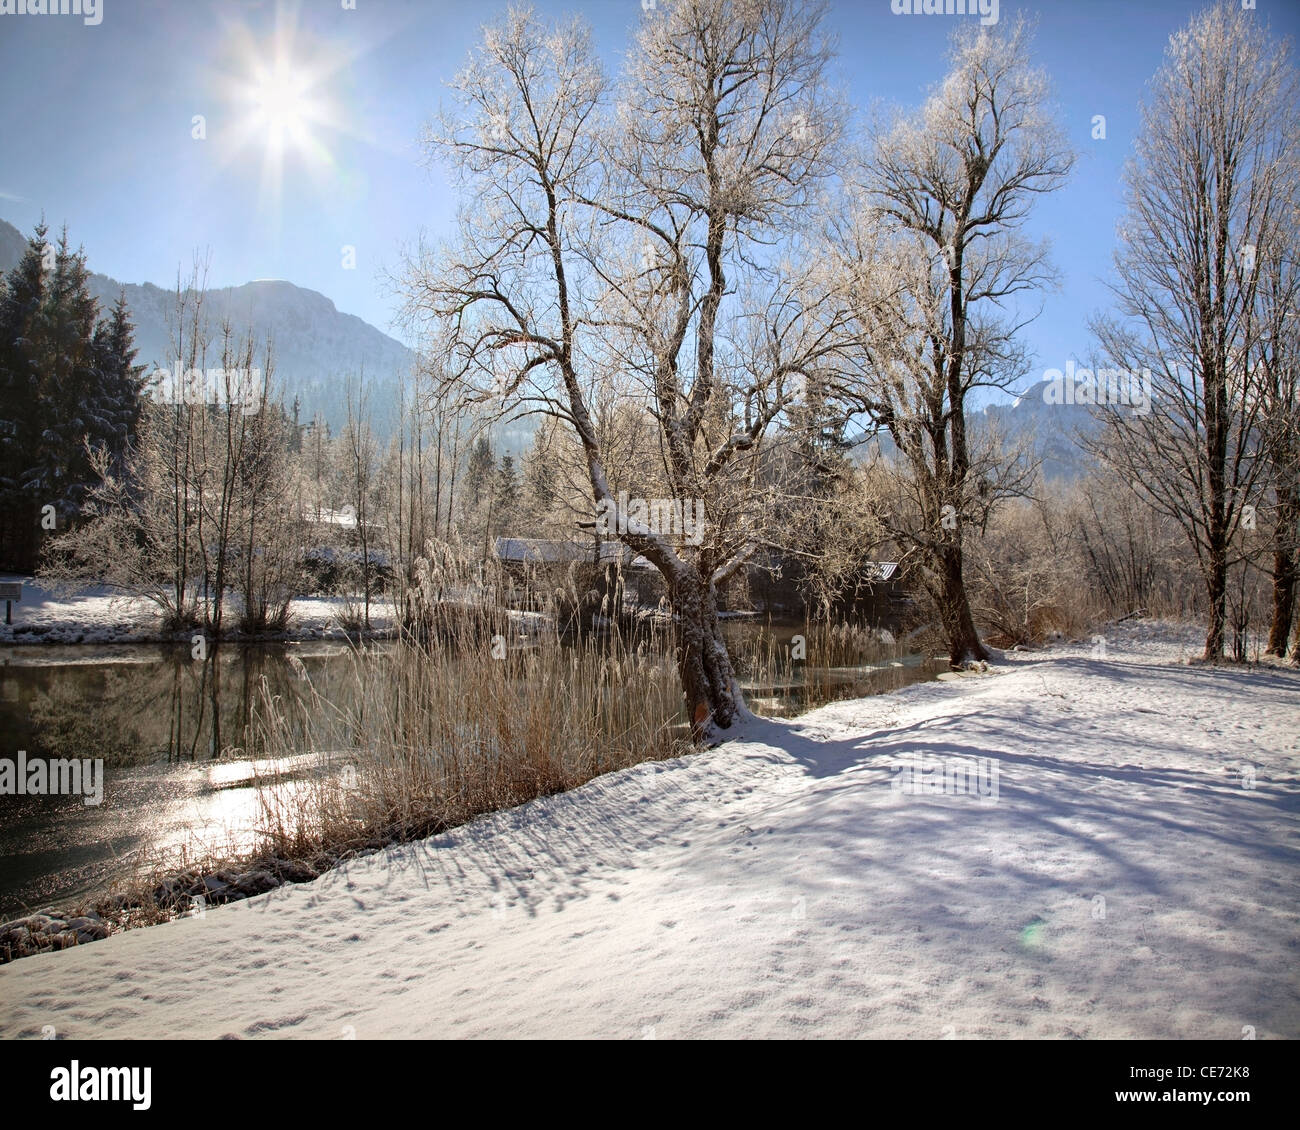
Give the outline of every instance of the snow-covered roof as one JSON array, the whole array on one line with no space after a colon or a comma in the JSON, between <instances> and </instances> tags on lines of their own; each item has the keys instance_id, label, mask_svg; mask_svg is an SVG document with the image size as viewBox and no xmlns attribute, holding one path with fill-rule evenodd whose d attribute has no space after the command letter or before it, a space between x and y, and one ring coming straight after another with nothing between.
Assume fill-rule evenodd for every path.
<instances>
[{"instance_id":1,"label":"snow-covered roof","mask_svg":"<svg viewBox=\"0 0 1300 1130\"><path fill-rule=\"evenodd\" d=\"M499 560L507 562L564 564L573 562L596 563L597 557L591 542L497 537L494 542L494 553ZM652 568L650 562L642 556L634 556L629 548L616 541L603 541L599 547L599 563L606 564L621 562L628 568Z\"/></svg>"},{"instance_id":2,"label":"snow-covered roof","mask_svg":"<svg viewBox=\"0 0 1300 1130\"><path fill-rule=\"evenodd\" d=\"M580 543L541 539L506 538L498 536L494 543L494 552L499 560L523 563L559 563L591 561L593 557L591 547Z\"/></svg>"},{"instance_id":3,"label":"snow-covered roof","mask_svg":"<svg viewBox=\"0 0 1300 1130\"><path fill-rule=\"evenodd\" d=\"M352 528L356 528L357 522L355 509L351 506L345 506L337 510L326 507L317 507L305 504L302 509L303 519L308 522Z\"/></svg>"}]
</instances>

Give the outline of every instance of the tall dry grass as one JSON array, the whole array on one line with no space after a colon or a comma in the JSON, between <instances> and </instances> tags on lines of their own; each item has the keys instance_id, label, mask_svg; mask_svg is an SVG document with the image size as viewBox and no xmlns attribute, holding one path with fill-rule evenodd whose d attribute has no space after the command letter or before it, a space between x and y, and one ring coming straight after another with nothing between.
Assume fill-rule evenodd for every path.
<instances>
[{"instance_id":1,"label":"tall dry grass","mask_svg":"<svg viewBox=\"0 0 1300 1130\"><path fill-rule=\"evenodd\" d=\"M661 640L644 638L634 644L617 632L564 644L545 618L443 601L435 618L380 651L356 646L351 654L351 693L339 697L355 706L339 707L312 692L297 706L267 696L255 712L259 752L274 760L302 751L302 734L321 757L322 772L307 778L270 775L259 779L265 852L281 858L300 858L427 836L490 812L574 787L604 773L643 761L677 756L689 750L689 732L676 673Z\"/></svg>"},{"instance_id":2,"label":"tall dry grass","mask_svg":"<svg viewBox=\"0 0 1300 1130\"><path fill-rule=\"evenodd\" d=\"M626 619L616 614L617 585L606 599L568 584L551 593L532 591L523 604L539 611L510 611L496 602L507 590L519 602L517 580L485 569L446 545L430 545L400 596L397 638L377 644L353 643L344 677L332 671L324 691L314 687L305 666L297 664L305 690L294 698L276 696L265 677L251 712L248 745L266 771L254 774L260 816L252 843L222 862L223 868L265 867L280 875L287 861L306 861L315 871L352 852L438 833L485 814L578 786L605 772L690 752L690 730L674 662L673 625L667 616ZM861 624L805 624L804 655L795 659L788 644L768 630L733 639L738 671L758 713L789 715L840 698L893 689L919 676L903 662L906 649ZM605 626L601 632L557 632L556 623L576 624L563 610L594 600ZM314 768L303 772L304 754Z\"/></svg>"}]
</instances>

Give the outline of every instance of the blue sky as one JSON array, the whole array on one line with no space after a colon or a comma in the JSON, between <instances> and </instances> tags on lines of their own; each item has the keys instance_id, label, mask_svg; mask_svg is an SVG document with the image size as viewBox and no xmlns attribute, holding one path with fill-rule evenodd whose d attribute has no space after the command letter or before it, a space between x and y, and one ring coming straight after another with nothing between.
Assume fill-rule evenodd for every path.
<instances>
[{"instance_id":1,"label":"blue sky","mask_svg":"<svg viewBox=\"0 0 1300 1130\"><path fill-rule=\"evenodd\" d=\"M434 235L449 231L456 204L441 173L423 166L417 140L483 25L505 9L506 3L435 0L357 0L353 11L337 0L102 0L102 22L91 27L75 16L0 16L0 88L5 124L0 161L0 216L27 232L43 212L54 227L67 221L73 240L86 246L92 268L125 281L170 284L200 248L210 253L209 285L233 285L257 278L283 278L326 294L342 309L389 331L396 302L382 278L422 227ZM1080 157L1069 185L1038 204L1029 232L1050 236L1063 287L1046 297L1042 315L1025 333L1036 358L1030 377L1088 351L1086 318L1104 305L1123 164L1130 152L1140 98L1170 35L1203 5L1199 0L1051 0L1039 4L1000 0L1003 22L1023 11L1038 18L1035 55L1055 83L1059 112ZM829 22L839 40L840 83L860 107L880 98L915 105L942 75L947 38L958 16L894 16L888 0L832 0ZM272 61L278 41L294 76L313 76L304 97L313 108L308 149L286 144L275 176L269 119L255 117L255 91L277 84ZM579 13L592 23L599 47L614 68L641 13L641 0L545 0L534 5L544 13ZM1300 11L1296 0L1257 0L1256 18L1296 40ZM1095 113L1107 116L1107 139L1090 137ZM195 140L194 115L203 115L206 139ZM344 268L344 246L355 248L355 269Z\"/></svg>"}]
</instances>

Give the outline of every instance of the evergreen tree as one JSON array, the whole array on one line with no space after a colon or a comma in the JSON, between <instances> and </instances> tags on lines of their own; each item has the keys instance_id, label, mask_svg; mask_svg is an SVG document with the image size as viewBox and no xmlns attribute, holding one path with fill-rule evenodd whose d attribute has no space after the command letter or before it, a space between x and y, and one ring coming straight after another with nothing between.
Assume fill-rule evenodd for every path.
<instances>
[{"instance_id":1,"label":"evergreen tree","mask_svg":"<svg viewBox=\"0 0 1300 1130\"><path fill-rule=\"evenodd\" d=\"M555 504L558 494L553 456L551 452L549 429L544 425L537 429L532 444L524 456L523 467L523 479L529 503L538 518L544 517Z\"/></svg>"},{"instance_id":2,"label":"evergreen tree","mask_svg":"<svg viewBox=\"0 0 1300 1130\"><path fill-rule=\"evenodd\" d=\"M134 331L124 294L120 294L109 315L96 326L93 342L95 396L99 405L94 416L105 425L90 435L92 444L106 450L115 469L121 468L127 450L134 441L140 418L145 366L135 365Z\"/></svg>"},{"instance_id":3,"label":"evergreen tree","mask_svg":"<svg viewBox=\"0 0 1300 1130\"><path fill-rule=\"evenodd\" d=\"M290 450L295 454L302 454L303 435L309 426L300 422L301 408L301 400L299 395L295 394L292 407L292 431L290 435Z\"/></svg>"},{"instance_id":4,"label":"evergreen tree","mask_svg":"<svg viewBox=\"0 0 1300 1130\"><path fill-rule=\"evenodd\" d=\"M33 483L39 472L34 463L41 431L41 369L34 344L45 296L44 259L47 229L43 223L37 225L22 257L0 286L0 517L0 567L27 571L33 565L37 543L39 510Z\"/></svg>"},{"instance_id":5,"label":"evergreen tree","mask_svg":"<svg viewBox=\"0 0 1300 1130\"><path fill-rule=\"evenodd\" d=\"M89 291L84 252L70 249L66 228L61 234L35 337L40 376L39 406L42 428L35 460L36 473L31 487L42 495L41 504L52 503L62 516L75 515L87 488L95 478L86 444L113 431L96 383L94 341L98 309Z\"/></svg>"},{"instance_id":6,"label":"evergreen tree","mask_svg":"<svg viewBox=\"0 0 1300 1130\"><path fill-rule=\"evenodd\" d=\"M45 273L43 265L48 228L42 223L37 225L20 261L11 271L0 293L0 493L10 501L29 490L33 473L33 458L41 428L41 368L35 341L45 302Z\"/></svg>"},{"instance_id":7,"label":"evergreen tree","mask_svg":"<svg viewBox=\"0 0 1300 1130\"><path fill-rule=\"evenodd\" d=\"M489 488L494 464L494 456L490 445L486 437L480 435L473 444L469 457L466 475L466 489L474 509L481 505L485 491Z\"/></svg>"},{"instance_id":8,"label":"evergreen tree","mask_svg":"<svg viewBox=\"0 0 1300 1130\"><path fill-rule=\"evenodd\" d=\"M519 485L513 457L504 454L495 473L493 481L493 517L495 528L503 535L509 535L515 523L519 506Z\"/></svg>"},{"instance_id":9,"label":"evergreen tree","mask_svg":"<svg viewBox=\"0 0 1300 1130\"><path fill-rule=\"evenodd\" d=\"M37 225L20 262L0 284L0 499L7 535L0 535L0 566L30 570L35 564L38 521L44 507L51 504L64 519L75 517L98 478L91 451L106 451L110 467L119 468L139 424L143 368L134 364L133 328L124 296L120 296L108 316L100 322L97 303L90 293L84 251L71 249L65 229L56 248L49 246L45 224Z\"/></svg>"}]
</instances>

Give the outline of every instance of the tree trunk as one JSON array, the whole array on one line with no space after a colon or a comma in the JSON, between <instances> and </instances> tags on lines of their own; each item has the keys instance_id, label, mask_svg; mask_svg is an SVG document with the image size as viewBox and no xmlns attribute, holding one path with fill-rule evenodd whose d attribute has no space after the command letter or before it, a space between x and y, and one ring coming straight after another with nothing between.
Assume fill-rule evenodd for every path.
<instances>
[{"instance_id":1,"label":"tree trunk","mask_svg":"<svg viewBox=\"0 0 1300 1130\"><path fill-rule=\"evenodd\" d=\"M1219 663L1223 657L1225 640L1227 571L1225 556L1222 552L1212 551L1206 578L1207 592L1209 607L1209 621L1202 661L1209 663Z\"/></svg>"},{"instance_id":2,"label":"tree trunk","mask_svg":"<svg viewBox=\"0 0 1300 1130\"><path fill-rule=\"evenodd\" d=\"M5 517L0 526L0 568L12 570L20 573L35 573L38 562L41 537L40 522L41 513L39 504L22 493L14 491L0 498L0 513Z\"/></svg>"},{"instance_id":3,"label":"tree trunk","mask_svg":"<svg viewBox=\"0 0 1300 1130\"><path fill-rule=\"evenodd\" d=\"M1209 621L1203 658L1207 663L1219 663L1223 657L1225 639L1228 532L1226 517L1226 460L1229 412L1224 354L1220 351L1213 355L1214 364L1207 364L1205 375L1205 453L1208 493L1203 510L1207 531L1206 578L1209 601Z\"/></svg>"},{"instance_id":4,"label":"tree trunk","mask_svg":"<svg viewBox=\"0 0 1300 1130\"><path fill-rule=\"evenodd\" d=\"M1293 542L1297 521L1297 500L1288 490L1278 488L1278 517L1274 531L1273 597L1272 616L1268 643L1264 653L1282 658L1287 654L1288 637L1294 613L1295 589L1297 578L1297 561Z\"/></svg>"},{"instance_id":5,"label":"tree trunk","mask_svg":"<svg viewBox=\"0 0 1300 1130\"><path fill-rule=\"evenodd\" d=\"M681 570L671 586L672 606L677 618L677 666L695 742L705 741L714 731L727 729L746 712L721 630L714 588L693 566Z\"/></svg>"},{"instance_id":6,"label":"tree trunk","mask_svg":"<svg viewBox=\"0 0 1300 1130\"><path fill-rule=\"evenodd\" d=\"M963 580L962 548L959 542L943 546L939 551L940 595L939 608L942 626L949 648L950 663L955 667L967 662L988 660L989 654L980 640L974 624Z\"/></svg>"},{"instance_id":7,"label":"tree trunk","mask_svg":"<svg viewBox=\"0 0 1300 1130\"><path fill-rule=\"evenodd\" d=\"M1272 618L1268 642L1265 653L1282 658L1286 653L1289 633L1294 611L1294 601L1296 578L1296 562L1288 548L1278 548L1274 553Z\"/></svg>"}]
</instances>

